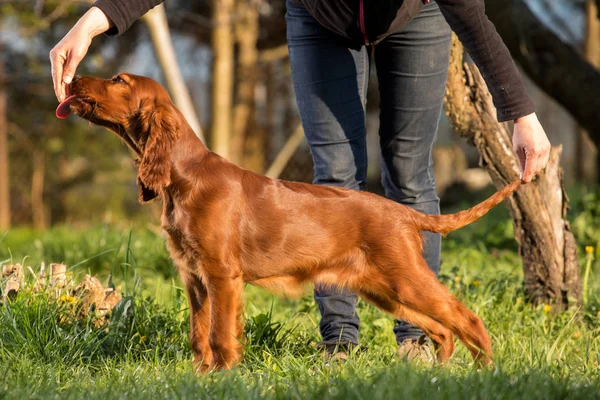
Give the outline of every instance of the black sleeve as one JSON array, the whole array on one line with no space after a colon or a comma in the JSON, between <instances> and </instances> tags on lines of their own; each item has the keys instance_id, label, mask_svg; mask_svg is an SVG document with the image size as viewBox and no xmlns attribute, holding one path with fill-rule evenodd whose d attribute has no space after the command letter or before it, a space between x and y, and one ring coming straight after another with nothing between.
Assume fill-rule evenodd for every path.
<instances>
[{"instance_id":1,"label":"black sleeve","mask_svg":"<svg viewBox=\"0 0 600 400\"><path fill-rule=\"evenodd\" d=\"M107 35L112 36L119 36L129 29L133 23L147 12L164 1L165 0L98 0L92 5L103 11L107 16L114 26L106 32Z\"/></svg>"},{"instance_id":2,"label":"black sleeve","mask_svg":"<svg viewBox=\"0 0 600 400\"><path fill-rule=\"evenodd\" d=\"M482 74L492 95L494 104L497 110L497 117L499 122L511 120L533 113L535 109L533 104L526 91L523 81L509 52L495 28L485 14L484 0L436 0L443 15L464 46Z\"/></svg>"}]
</instances>

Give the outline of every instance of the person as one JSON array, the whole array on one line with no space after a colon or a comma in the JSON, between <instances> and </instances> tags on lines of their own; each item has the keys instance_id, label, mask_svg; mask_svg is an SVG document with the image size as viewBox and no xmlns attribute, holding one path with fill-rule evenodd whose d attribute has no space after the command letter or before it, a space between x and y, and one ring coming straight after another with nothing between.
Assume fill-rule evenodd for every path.
<instances>
[{"instance_id":1,"label":"person","mask_svg":"<svg viewBox=\"0 0 600 400\"><path fill-rule=\"evenodd\" d=\"M480 70L491 92L499 121L514 121L513 147L520 161L523 181L528 183L547 163L551 145L537 118L520 76L506 46L485 14L483 0L389 0L384 2L365 0L286 0L287 37L292 75L301 120L314 162L314 183L362 190L365 186L367 165L365 112L367 87L372 59L376 67L380 98L380 122L379 135L382 181L386 197L426 213L439 214L439 201L432 172L432 149L436 138L443 100L449 60L451 29L455 32ZM93 38L99 34L120 35L136 20L162 0L98 0L51 51L52 75L56 97L61 101L79 63L85 55ZM322 339L320 345L330 357L345 359L347 347L358 345L360 321L355 309L358 296L345 290L317 286L313 292L321 314L320 328ZM428 344L419 328L397 320L394 327L399 354L408 358L430 358ZM440 234L424 233L425 239L423 252L430 269L437 274L440 267Z\"/></svg>"}]
</instances>

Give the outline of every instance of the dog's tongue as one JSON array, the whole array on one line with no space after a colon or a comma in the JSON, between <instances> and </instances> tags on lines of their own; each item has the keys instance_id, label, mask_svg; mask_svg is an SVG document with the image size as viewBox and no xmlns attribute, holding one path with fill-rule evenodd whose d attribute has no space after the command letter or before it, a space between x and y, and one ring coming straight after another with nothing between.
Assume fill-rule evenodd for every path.
<instances>
[{"instance_id":1,"label":"dog's tongue","mask_svg":"<svg viewBox=\"0 0 600 400\"><path fill-rule=\"evenodd\" d=\"M72 96L69 96L59 104L56 110L56 116L61 119L63 119L67 118L70 113L70 104L72 100L77 96L73 95L70 95Z\"/></svg>"}]
</instances>

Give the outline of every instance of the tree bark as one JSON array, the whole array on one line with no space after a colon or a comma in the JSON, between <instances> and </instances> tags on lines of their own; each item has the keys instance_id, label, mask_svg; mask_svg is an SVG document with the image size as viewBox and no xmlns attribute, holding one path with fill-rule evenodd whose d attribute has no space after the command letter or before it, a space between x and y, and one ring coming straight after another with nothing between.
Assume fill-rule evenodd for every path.
<instances>
[{"instance_id":1,"label":"tree bark","mask_svg":"<svg viewBox=\"0 0 600 400\"><path fill-rule=\"evenodd\" d=\"M515 235L523 262L525 292L530 300L535 303L553 304L559 310L578 304L581 295L579 268L575 241L565 217L568 201L562 185L562 171L559 165L561 146L552 148L549 164L534 182L522 186L507 202L513 220ZM482 76L473 64L463 64L463 47L454 35L445 102L445 110L454 129L476 147L481 157L481 163L489 173L496 187L500 188L519 177L520 170L518 160L512 150L510 129L508 125L498 123L492 101Z\"/></svg>"},{"instance_id":2,"label":"tree bark","mask_svg":"<svg viewBox=\"0 0 600 400\"><path fill-rule=\"evenodd\" d=\"M173 98L174 102L180 110L193 130L201 141L205 142L201 126L198 119L189 93L186 86L177 61L170 34L166 15L163 3L146 13L142 18L149 30L155 53L164 75L168 89Z\"/></svg>"},{"instance_id":3,"label":"tree bark","mask_svg":"<svg viewBox=\"0 0 600 400\"><path fill-rule=\"evenodd\" d=\"M215 25L212 38L213 62L212 79L213 77L211 112L211 150L228 159L232 132L232 126L233 78L234 56L233 48L234 38L231 22L231 18L234 8L234 0L212 0L212 14Z\"/></svg>"},{"instance_id":4,"label":"tree bark","mask_svg":"<svg viewBox=\"0 0 600 400\"><path fill-rule=\"evenodd\" d=\"M4 231L10 228L11 224L10 191L9 168L9 153L7 135L6 113L7 109L6 102L6 95L4 77L4 66L2 61L0 59L0 231Z\"/></svg>"},{"instance_id":5,"label":"tree bark","mask_svg":"<svg viewBox=\"0 0 600 400\"><path fill-rule=\"evenodd\" d=\"M524 0L485 0L487 14L495 26L513 56L532 80L543 90L562 105L589 133L596 146L600 148L600 112L600 95L600 72L582 58L574 48L563 42L549 29L544 26L530 10Z\"/></svg>"}]
</instances>

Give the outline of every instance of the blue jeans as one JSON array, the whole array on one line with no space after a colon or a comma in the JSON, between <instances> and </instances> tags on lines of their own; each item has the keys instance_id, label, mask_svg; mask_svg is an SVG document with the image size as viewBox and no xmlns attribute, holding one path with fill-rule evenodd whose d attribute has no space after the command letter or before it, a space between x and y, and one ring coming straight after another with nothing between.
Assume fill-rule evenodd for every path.
<instances>
[{"instance_id":1,"label":"blue jeans","mask_svg":"<svg viewBox=\"0 0 600 400\"><path fill-rule=\"evenodd\" d=\"M432 149L435 141L442 106L448 67L451 31L435 2L424 6L420 14L400 31L388 37L372 48L363 46L360 42L341 37L323 27L301 6L288 0L286 16L288 42L293 82L301 120L314 162L314 183L361 190L365 187L367 164L365 112L367 87L371 61L373 56L377 71L380 95L380 140L382 183L388 198L428 214L439 214L439 201L432 172ZM355 309L357 296L349 291L317 286L314 293L321 315L320 329L324 344L341 343L358 343L360 321ZM441 235L424 232L424 256L431 270L439 272ZM423 334L419 328L402 321L396 321L394 330L398 343L408 339L415 339Z\"/></svg>"}]
</instances>

